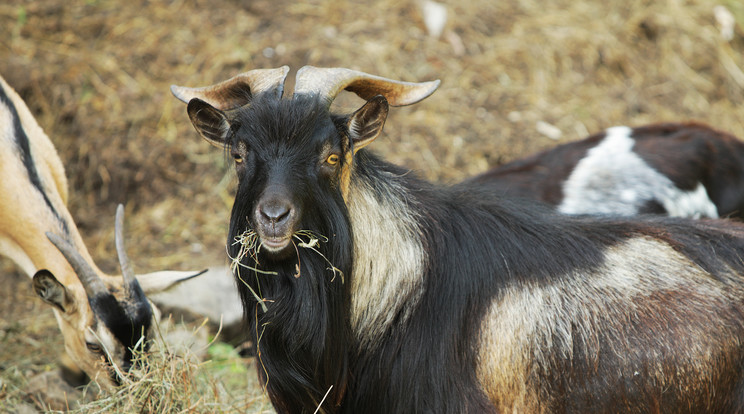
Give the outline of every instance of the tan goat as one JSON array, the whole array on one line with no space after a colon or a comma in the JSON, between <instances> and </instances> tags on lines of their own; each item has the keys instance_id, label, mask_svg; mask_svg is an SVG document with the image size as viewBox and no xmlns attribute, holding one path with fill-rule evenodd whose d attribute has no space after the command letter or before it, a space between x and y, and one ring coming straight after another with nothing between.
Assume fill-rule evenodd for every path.
<instances>
[{"instance_id":1,"label":"tan goat","mask_svg":"<svg viewBox=\"0 0 744 414\"><path fill-rule=\"evenodd\" d=\"M146 298L144 292L161 290L193 276L194 272L160 272L134 277L126 260L121 237L122 210L117 212L117 247L124 277L105 275L93 262L67 208L68 190L63 165L53 145L18 94L0 76L0 204L0 254L9 257L32 279L35 292L52 307L63 336L67 354L87 375L105 389L110 389L121 381L114 364L123 372L130 367L133 347L146 343L147 336L159 318L159 311Z\"/></svg>"}]
</instances>

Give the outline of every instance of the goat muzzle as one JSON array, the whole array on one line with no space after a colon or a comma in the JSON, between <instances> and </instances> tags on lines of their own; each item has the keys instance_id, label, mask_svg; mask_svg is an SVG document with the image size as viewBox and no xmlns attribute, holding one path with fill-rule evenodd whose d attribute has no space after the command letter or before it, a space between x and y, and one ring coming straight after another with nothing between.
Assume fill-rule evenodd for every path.
<instances>
[{"instance_id":1,"label":"goat muzzle","mask_svg":"<svg viewBox=\"0 0 744 414\"><path fill-rule=\"evenodd\" d=\"M254 212L255 227L265 250L270 253L277 253L285 249L291 243L292 235L296 229L298 213L296 207L285 194L274 194L281 190L277 188L269 188L269 197L262 197L257 206Z\"/></svg>"}]
</instances>

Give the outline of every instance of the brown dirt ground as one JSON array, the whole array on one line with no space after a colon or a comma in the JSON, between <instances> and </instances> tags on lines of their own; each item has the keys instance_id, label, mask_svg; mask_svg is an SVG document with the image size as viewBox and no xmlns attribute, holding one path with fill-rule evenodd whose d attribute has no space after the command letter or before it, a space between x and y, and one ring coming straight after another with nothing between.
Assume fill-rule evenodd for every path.
<instances>
[{"instance_id":1,"label":"brown dirt ground","mask_svg":"<svg viewBox=\"0 0 744 414\"><path fill-rule=\"evenodd\" d=\"M452 182L515 158L619 124L638 125L660 121L699 120L744 138L744 4L738 0L640 0L592 2L569 0L476 0L446 4L450 16L440 39L427 35L418 1L383 0L372 3L361 1L222 0L124 1L102 0L7 0L0 4L0 73L19 91L58 149L66 165L71 194L69 207L94 257L105 271L115 272L115 257L111 254L113 213L117 202L127 203L130 253L142 272L170 268L197 268L224 261L223 247L234 182L222 153L203 142L192 129L183 105L170 96L169 84L200 86L223 80L247 69L286 66L343 66L405 81L443 80L439 91L418 105L391 110L384 137L374 144L379 153L432 179ZM0 382L15 372L28 375L51 370L62 345L50 310L34 298L28 281L4 258L0 265ZM723 41L712 11L717 4L726 5L738 21L733 41ZM558 141L542 136L535 126L541 120L563 131Z\"/></svg>"}]
</instances>

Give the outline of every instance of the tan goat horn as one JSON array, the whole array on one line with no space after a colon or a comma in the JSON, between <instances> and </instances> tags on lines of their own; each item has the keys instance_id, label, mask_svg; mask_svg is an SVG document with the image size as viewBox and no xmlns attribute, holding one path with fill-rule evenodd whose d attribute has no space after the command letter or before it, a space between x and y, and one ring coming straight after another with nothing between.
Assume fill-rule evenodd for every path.
<instances>
[{"instance_id":1,"label":"tan goat horn","mask_svg":"<svg viewBox=\"0 0 744 414\"><path fill-rule=\"evenodd\" d=\"M391 106L403 106L413 104L422 100L432 94L440 84L439 80L417 83L398 81L344 68L319 68L311 66L305 66L298 70L294 95L303 94L317 95L326 99L330 104L341 91L345 89L354 93L367 101L377 95L383 95Z\"/></svg>"},{"instance_id":2,"label":"tan goat horn","mask_svg":"<svg viewBox=\"0 0 744 414\"><path fill-rule=\"evenodd\" d=\"M214 85L198 88L193 88L171 85L171 91L174 96L187 104L191 99L198 98L208 103L221 111L227 111L241 107L250 102L252 96L274 89L278 97L282 96L284 82L289 70L288 65L273 69L258 69L245 72L227 80Z\"/></svg>"},{"instance_id":3,"label":"tan goat horn","mask_svg":"<svg viewBox=\"0 0 744 414\"><path fill-rule=\"evenodd\" d=\"M88 296L91 297L104 293L108 293L108 290L102 280L95 271L76 249L67 241L61 237L51 232L45 232L47 237L57 248L66 259L76 273Z\"/></svg>"},{"instance_id":4,"label":"tan goat horn","mask_svg":"<svg viewBox=\"0 0 744 414\"><path fill-rule=\"evenodd\" d=\"M116 208L115 227L115 244L121 270L124 281L125 289L130 297L131 296L130 287L131 283L136 282L134 271L130 260L127 255L124 243L123 232L124 210L124 206L120 204Z\"/></svg>"}]
</instances>

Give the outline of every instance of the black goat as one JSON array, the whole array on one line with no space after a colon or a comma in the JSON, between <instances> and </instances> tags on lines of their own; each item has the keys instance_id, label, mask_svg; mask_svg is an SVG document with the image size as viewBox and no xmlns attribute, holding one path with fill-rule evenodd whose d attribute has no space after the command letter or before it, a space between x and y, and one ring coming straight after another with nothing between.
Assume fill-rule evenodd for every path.
<instances>
[{"instance_id":1,"label":"black goat","mask_svg":"<svg viewBox=\"0 0 744 414\"><path fill-rule=\"evenodd\" d=\"M212 87L197 89L172 87L174 94L188 104L188 113L198 132L211 143L226 148L235 160L239 183L231 218L228 247L259 361L257 370L277 411L291 413L320 411L352 413L621 412L741 412L744 407L744 225L726 221L690 221L662 218L629 221L563 216L542 207L516 203L500 197L478 185L437 186L421 180L404 169L384 162L365 149L381 132L390 104L411 104L431 94L437 83L406 84L348 70L305 67L298 72L295 93L291 99L281 99L286 68L252 71ZM357 93L368 102L350 116L329 113L330 102L343 88Z\"/></svg>"},{"instance_id":2,"label":"black goat","mask_svg":"<svg viewBox=\"0 0 744 414\"><path fill-rule=\"evenodd\" d=\"M744 218L744 143L732 135L717 131L707 126L693 123L667 123L634 128L614 127L579 141L571 142L531 156L502 165L470 179L468 183L485 185L504 195L533 199L556 206L558 211L569 214L599 214L632 215L647 213L686 217L727 217Z\"/></svg>"}]
</instances>

